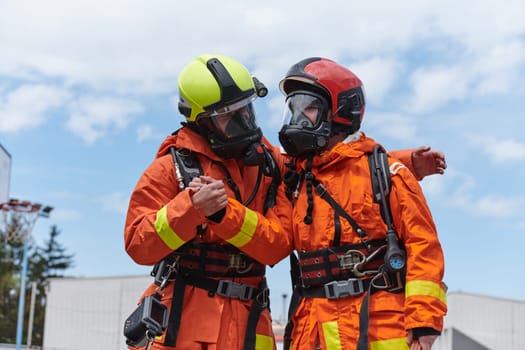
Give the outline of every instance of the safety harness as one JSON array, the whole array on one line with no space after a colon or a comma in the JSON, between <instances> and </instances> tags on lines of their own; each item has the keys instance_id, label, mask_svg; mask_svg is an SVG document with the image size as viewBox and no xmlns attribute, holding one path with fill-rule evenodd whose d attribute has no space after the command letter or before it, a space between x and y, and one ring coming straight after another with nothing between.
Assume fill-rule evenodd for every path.
<instances>
[{"instance_id":1,"label":"safety harness","mask_svg":"<svg viewBox=\"0 0 525 350\"><path fill-rule=\"evenodd\" d=\"M256 327L262 311L269 307L269 291L265 278L261 282L257 288L247 284L235 282L230 279L245 277L261 277L265 276L265 266L245 254L237 248L229 244L213 244L192 240L167 256L152 268L151 275L162 290L167 283L174 281L173 296L169 319L164 342L165 346L175 347L180 325L185 290L187 285L193 286L207 291L210 297L218 296L246 301L252 300L248 318L244 342L244 350L254 350L256 341ZM182 191L193 178L202 175L203 171L197 158L190 150L171 147L169 151L174 161L176 177ZM272 176L272 183L268 192L264 207L265 211L275 204L276 189L280 180L280 175L274 159L268 152L264 155L270 158L271 165L259 166L258 184L262 175ZM241 201L240 191L225 166L219 162L214 162L222 168L226 175L226 182L234 192L237 200ZM247 205L254 199L259 187L257 184L253 192L243 204ZM203 237L206 228L201 225L197 229L197 237Z\"/></svg>"},{"instance_id":2,"label":"safety harness","mask_svg":"<svg viewBox=\"0 0 525 350\"><path fill-rule=\"evenodd\" d=\"M292 179L299 181L304 178L306 182L306 190L309 204L304 221L307 225L312 222L313 199L312 187L316 193L334 208L334 239L332 247L306 252L291 253L290 258L290 269L293 291L288 312L288 322L285 328L284 339L284 349L290 348L293 325L292 318L302 298L319 298L336 299L365 294L360 311L360 334L356 350L368 350L369 296L375 292L381 290L400 294L404 289L405 272L403 268L396 270L391 268L384 262L390 260L392 252L397 252L397 238L393 241L380 239L370 240L367 234L335 200L321 183L316 180L311 172L312 156L307 161L305 174L287 175L285 181L289 197L298 196L299 183L293 183ZM391 183L387 154L378 144L368 157L375 202L380 204L382 218L387 225L387 237L390 232L395 233L391 217L388 199ZM359 236L361 244L341 245L341 217L345 219Z\"/></svg>"}]
</instances>

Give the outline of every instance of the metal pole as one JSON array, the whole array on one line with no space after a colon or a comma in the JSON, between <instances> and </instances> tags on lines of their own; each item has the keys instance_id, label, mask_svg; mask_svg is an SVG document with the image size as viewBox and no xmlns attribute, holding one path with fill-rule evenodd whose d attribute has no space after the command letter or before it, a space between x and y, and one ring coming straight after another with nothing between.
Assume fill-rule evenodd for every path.
<instances>
[{"instance_id":1,"label":"metal pole","mask_svg":"<svg viewBox=\"0 0 525 350\"><path fill-rule=\"evenodd\" d=\"M27 348L30 348L32 344L33 322L34 320L35 298L36 300L36 286L37 286L36 282L31 282L31 297L30 310L28 323Z\"/></svg>"},{"instance_id":2,"label":"metal pole","mask_svg":"<svg viewBox=\"0 0 525 350\"><path fill-rule=\"evenodd\" d=\"M28 243L26 238L23 245L23 256L21 277L21 281L19 297L18 317L17 322L16 345L16 350L21 350L22 339L23 325L24 312L26 280L28 260L27 253L28 255Z\"/></svg>"},{"instance_id":3,"label":"metal pole","mask_svg":"<svg viewBox=\"0 0 525 350\"><path fill-rule=\"evenodd\" d=\"M287 321L286 306L286 304L287 294L282 294L283 303L282 306L282 322L284 325Z\"/></svg>"}]
</instances>

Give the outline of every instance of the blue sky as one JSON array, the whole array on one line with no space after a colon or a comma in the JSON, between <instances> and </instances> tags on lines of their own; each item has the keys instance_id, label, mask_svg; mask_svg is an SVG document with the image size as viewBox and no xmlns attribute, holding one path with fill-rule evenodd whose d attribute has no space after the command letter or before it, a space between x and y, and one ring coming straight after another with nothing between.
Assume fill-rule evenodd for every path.
<instances>
[{"instance_id":1,"label":"blue sky","mask_svg":"<svg viewBox=\"0 0 525 350\"><path fill-rule=\"evenodd\" d=\"M367 108L362 129L390 149L429 145L446 153L448 167L446 175L429 177L421 182L437 225L446 258L446 282L451 290L525 300L525 282L521 268L525 242L524 189L525 163L524 110L525 86L525 4L520 0L497 1L493 0L438 1L374 1L335 0L325 4L308 0L249 2L241 1L199 2L114 0L110 2L50 0L44 1L0 0L0 142L12 155L10 196L54 206L50 219L39 219L34 230L34 239L40 242L47 237L51 224L61 229L60 240L75 257L76 265L69 273L74 276L117 276L149 273L149 268L135 265L123 250L123 228L128 198L142 171L147 167L164 137L176 129L182 120L175 107L178 71L199 53L227 54L243 62L271 90L268 97L256 101L258 120L267 137L276 144L284 102L276 85L291 64L308 56L325 56L346 65L363 79L367 96ZM275 305L280 305L281 294L289 292L288 269L286 261L268 271Z\"/></svg>"}]
</instances>

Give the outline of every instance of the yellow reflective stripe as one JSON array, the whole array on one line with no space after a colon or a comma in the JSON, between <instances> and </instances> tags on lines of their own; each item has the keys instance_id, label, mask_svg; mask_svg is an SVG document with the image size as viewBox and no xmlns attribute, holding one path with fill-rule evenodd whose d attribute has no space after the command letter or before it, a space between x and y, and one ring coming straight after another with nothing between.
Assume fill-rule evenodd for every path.
<instances>
[{"instance_id":1,"label":"yellow reflective stripe","mask_svg":"<svg viewBox=\"0 0 525 350\"><path fill-rule=\"evenodd\" d=\"M332 350L342 350L341 342L339 336L338 325L336 321L332 321L330 322L326 322L322 323L323 332L323 336L326 344L326 348Z\"/></svg>"},{"instance_id":2,"label":"yellow reflective stripe","mask_svg":"<svg viewBox=\"0 0 525 350\"><path fill-rule=\"evenodd\" d=\"M239 232L231 238L227 240L227 242L237 247L242 247L248 243L252 238L257 226L258 218L256 212L255 212L247 208L245 210L245 215L244 220Z\"/></svg>"},{"instance_id":3,"label":"yellow reflective stripe","mask_svg":"<svg viewBox=\"0 0 525 350\"><path fill-rule=\"evenodd\" d=\"M171 250L176 250L186 242L180 238L171 228L168 221L167 214L167 206L165 206L157 212L157 216L154 225L156 231L158 235L161 239Z\"/></svg>"},{"instance_id":4,"label":"yellow reflective stripe","mask_svg":"<svg viewBox=\"0 0 525 350\"><path fill-rule=\"evenodd\" d=\"M273 344L274 346L273 338L269 336L260 334L256 334L256 339L255 350L272 350L274 349Z\"/></svg>"},{"instance_id":5,"label":"yellow reflective stripe","mask_svg":"<svg viewBox=\"0 0 525 350\"><path fill-rule=\"evenodd\" d=\"M407 282L405 287L406 289L405 294L406 298L417 295L430 296L440 300L442 303L446 304L446 293L443 289L440 284L429 281L417 280Z\"/></svg>"},{"instance_id":6,"label":"yellow reflective stripe","mask_svg":"<svg viewBox=\"0 0 525 350\"><path fill-rule=\"evenodd\" d=\"M393 349L398 350L402 350L409 349L409 347L406 341L405 337L401 338L397 338L378 341L374 341L370 343L370 350L391 350Z\"/></svg>"}]
</instances>

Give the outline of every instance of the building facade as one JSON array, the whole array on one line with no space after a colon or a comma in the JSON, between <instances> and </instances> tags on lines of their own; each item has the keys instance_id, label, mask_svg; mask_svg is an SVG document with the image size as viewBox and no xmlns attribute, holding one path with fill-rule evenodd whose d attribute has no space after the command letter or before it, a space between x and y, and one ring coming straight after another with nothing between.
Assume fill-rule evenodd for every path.
<instances>
[{"instance_id":1,"label":"building facade","mask_svg":"<svg viewBox=\"0 0 525 350\"><path fill-rule=\"evenodd\" d=\"M126 349L123 333L123 326L126 319L136 307L140 295L152 279L148 276L131 276L127 277L56 279L51 280L47 303L43 350L90 350L94 348L110 350L122 350ZM432 350L525 350L525 301L511 300L465 293L450 292L448 296L449 311L445 321L445 330L434 346ZM282 325L276 325L276 334L282 334Z\"/></svg>"}]
</instances>

